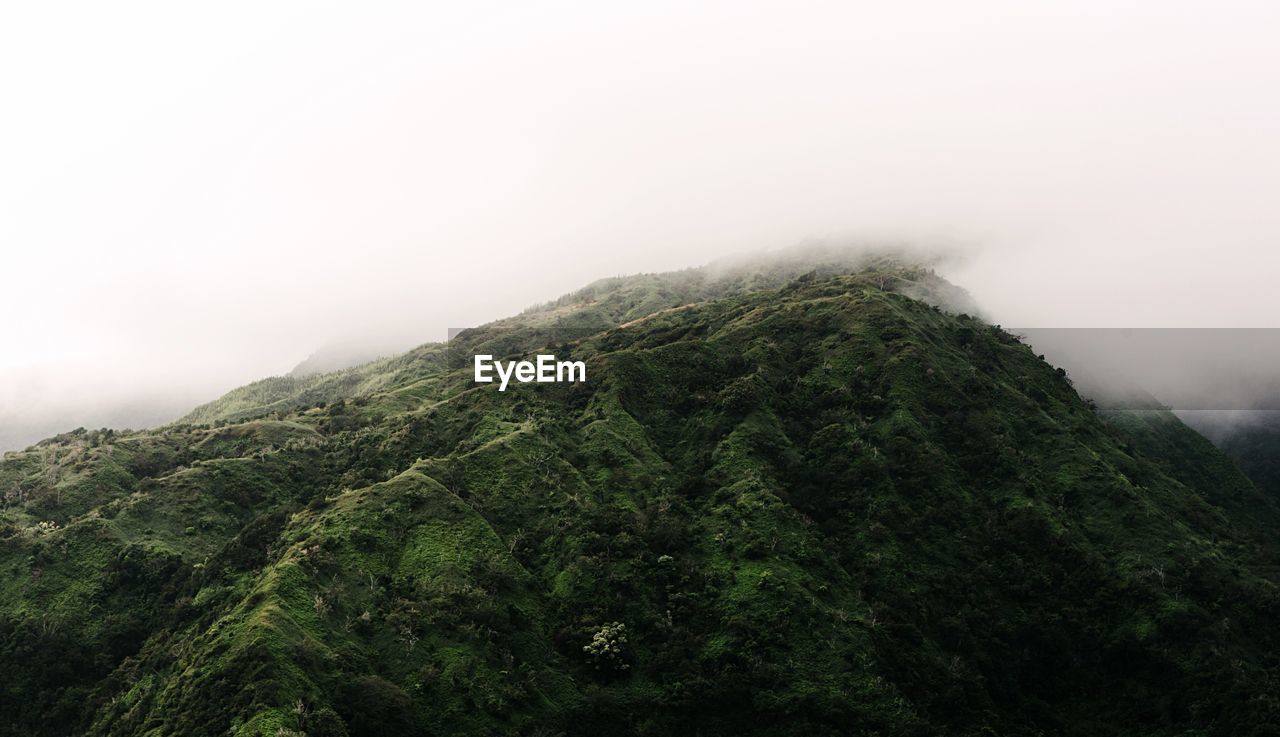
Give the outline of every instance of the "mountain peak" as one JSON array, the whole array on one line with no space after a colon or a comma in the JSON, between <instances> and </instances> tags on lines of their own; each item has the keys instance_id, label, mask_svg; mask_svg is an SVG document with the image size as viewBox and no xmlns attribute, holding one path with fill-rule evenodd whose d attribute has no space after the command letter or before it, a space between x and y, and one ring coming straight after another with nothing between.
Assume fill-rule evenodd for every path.
<instances>
[{"instance_id":1,"label":"mountain peak","mask_svg":"<svg viewBox=\"0 0 1280 737\"><path fill-rule=\"evenodd\" d=\"M1167 733L1175 727L1238 732L1277 721L1271 702L1238 695L1265 691L1272 673L1276 509L1214 449L1166 412L1120 423L1097 413L1061 374L1008 332L921 299L954 292L926 266L885 263L764 265L609 279L528 312L362 366L320 376L272 378L241 389L164 429L46 444L0 461L0 489L7 489L0 553L6 691L20 696L5 714L7 731L46 735L55 723L87 735L462 734L704 734ZM468 354L523 355L549 348L587 366L587 381L495 387L473 382Z\"/></svg>"}]
</instances>

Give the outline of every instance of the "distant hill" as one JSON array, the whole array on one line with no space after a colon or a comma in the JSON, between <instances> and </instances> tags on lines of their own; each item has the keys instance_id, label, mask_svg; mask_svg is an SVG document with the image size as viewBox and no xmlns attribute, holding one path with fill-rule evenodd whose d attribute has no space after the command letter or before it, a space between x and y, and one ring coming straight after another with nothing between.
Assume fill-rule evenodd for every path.
<instances>
[{"instance_id":1,"label":"distant hill","mask_svg":"<svg viewBox=\"0 0 1280 737\"><path fill-rule=\"evenodd\" d=\"M0 461L0 733L39 735L845 735L1260 735L1280 733L1280 512L1220 452L1166 411L1101 415L1052 367L1014 336L977 318L963 294L926 268L897 258L808 253L713 268L604 281L515 317L462 332L451 340L338 372L258 381L153 432L64 434ZM513 358L542 351L586 362L589 380L580 384L475 385L466 359L478 351Z\"/></svg>"},{"instance_id":2,"label":"distant hill","mask_svg":"<svg viewBox=\"0 0 1280 737\"><path fill-rule=\"evenodd\" d=\"M0 455L7 451L24 449L42 439L79 425L96 428L111 427L119 429L151 427L171 422L188 412L192 401L175 397L149 397L102 403L92 406L82 406L72 403L61 403L43 408L38 412L33 408L24 408L20 411L0 407Z\"/></svg>"},{"instance_id":3,"label":"distant hill","mask_svg":"<svg viewBox=\"0 0 1280 737\"><path fill-rule=\"evenodd\" d=\"M403 342L390 338L348 338L330 342L315 351L291 370L289 376L304 377L340 371L401 353L413 346L414 342Z\"/></svg>"},{"instance_id":4,"label":"distant hill","mask_svg":"<svg viewBox=\"0 0 1280 737\"><path fill-rule=\"evenodd\" d=\"M1280 411L1272 409L1254 410L1227 410L1186 412L1180 413L1184 420L1219 447L1259 488L1274 500L1280 501ZM1271 407L1275 402L1266 402Z\"/></svg>"}]
</instances>

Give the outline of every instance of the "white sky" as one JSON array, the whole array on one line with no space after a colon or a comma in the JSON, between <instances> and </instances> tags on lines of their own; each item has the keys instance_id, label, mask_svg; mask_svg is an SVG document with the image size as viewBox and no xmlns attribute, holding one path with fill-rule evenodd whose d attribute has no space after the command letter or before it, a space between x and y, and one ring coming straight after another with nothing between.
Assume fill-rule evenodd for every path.
<instances>
[{"instance_id":1,"label":"white sky","mask_svg":"<svg viewBox=\"0 0 1280 737\"><path fill-rule=\"evenodd\" d=\"M874 233L970 244L976 256L952 275L1007 326L1280 326L1280 93L1280 4L1272 2L737 2L723 3L318 3L4 3L0 12L0 424L17 413L166 396L199 401L260 376L286 371L325 341L353 334L441 339L445 329L503 316L603 276L688 266L734 252L790 245L809 236Z\"/></svg>"}]
</instances>

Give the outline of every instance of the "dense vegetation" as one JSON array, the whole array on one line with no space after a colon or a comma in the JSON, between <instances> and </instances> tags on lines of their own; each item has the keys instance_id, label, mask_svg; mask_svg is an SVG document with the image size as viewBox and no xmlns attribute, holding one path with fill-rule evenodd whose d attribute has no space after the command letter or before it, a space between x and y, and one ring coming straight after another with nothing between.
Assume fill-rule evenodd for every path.
<instances>
[{"instance_id":1,"label":"dense vegetation","mask_svg":"<svg viewBox=\"0 0 1280 737\"><path fill-rule=\"evenodd\" d=\"M963 296L922 268L814 261L610 280L512 319L466 332L453 341L332 375L267 380L235 392L171 426L147 432L74 431L0 462L0 733L36 735L697 735L792 734L1259 735L1280 733L1278 511L1209 444L1165 412L1100 417L1061 374L1000 328L944 310ZM589 365L583 385L475 386L464 360L476 350L514 357L544 347Z\"/></svg>"}]
</instances>

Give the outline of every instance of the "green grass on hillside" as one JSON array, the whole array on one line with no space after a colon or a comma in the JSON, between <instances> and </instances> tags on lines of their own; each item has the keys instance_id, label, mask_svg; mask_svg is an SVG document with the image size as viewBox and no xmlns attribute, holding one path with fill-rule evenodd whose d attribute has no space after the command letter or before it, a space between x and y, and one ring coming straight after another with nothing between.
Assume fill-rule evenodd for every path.
<instances>
[{"instance_id":1,"label":"green grass on hillside","mask_svg":"<svg viewBox=\"0 0 1280 737\"><path fill-rule=\"evenodd\" d=\"M262 381L197 410L182 423L146 433L69 433L0 461L0 733L115 735L746 735L1259 735L1280 733L1277 511L1212 448L1167 414L1103 418L1051 367L1003 330L918 300L950 289L928 271L878 262L846 268L744 270L718 281L696 272L604 282L522 316L465 332L453 342L326 376ZM477 388L459 357L481 349L512 357L545 347L588 363L587 383Z\"/></svg>"}]
</instances>

